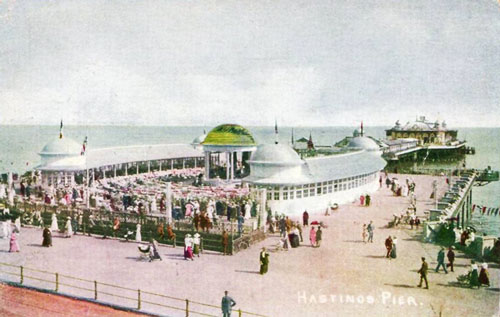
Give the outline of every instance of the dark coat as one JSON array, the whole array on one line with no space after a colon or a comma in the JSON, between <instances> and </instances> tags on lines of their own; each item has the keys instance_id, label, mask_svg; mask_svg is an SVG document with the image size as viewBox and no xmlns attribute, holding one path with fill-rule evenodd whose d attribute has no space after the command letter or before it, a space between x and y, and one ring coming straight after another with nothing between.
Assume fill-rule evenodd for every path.
<instances>
[{"instance_id":1,"label":"dark coat","mask_svg":"<svg viewBox=\"0 0 500 317\"><path fill-rule=\"evenodd\" d=\"M420 275L425 276L427 275L428 267L427 261L426 263L425 260L422 264L422 265L418 272Z\"/></svg>"}]
</instances>

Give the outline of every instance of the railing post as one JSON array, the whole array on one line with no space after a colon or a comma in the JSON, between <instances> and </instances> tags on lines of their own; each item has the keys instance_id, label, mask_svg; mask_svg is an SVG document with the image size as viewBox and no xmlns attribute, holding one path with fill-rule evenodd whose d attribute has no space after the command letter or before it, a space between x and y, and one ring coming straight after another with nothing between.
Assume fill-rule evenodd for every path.
<instances>
[{"instance_id":1,"label":"railing post","mask_svg":"<svg viewBox=\"0 0 500 317\"><path fill-rule=\"evenodd\" d=\"M20 284L23 284L24 278L24 270L23 266L20 266Z\"/></svg>"},{"instance_id":2,"label":"railing post","mask_svg":"<svg viewBox=\"0 0 500 317\"><path fill-rule=\"evenodd\" d=\"M97 281L94 281L94 299L97 300L98 298L97 285Z\"/></svg>"},{"instance_id":3,"label":"railing post","mask_svg":"<svg viewBox=\"0 0 500 317\"><path fill-rule=\"evenodd\" d=\"M190 300L186 299L186 307L185 309L186 313L186 317L189 317L189 301Z\"/></svg>"},{"instance_id":4,"label":"railing post","mask_svg":"<svg viewBox=\"0 0 500 317\"><path fill-rule=\"evenodd\" d=\"M241 317L242 316L242 312L240 308L238 311L238 316Z\"/></svg>"},{"instance_id":5,"label":"railing post","mask_svg":"<svg viewBox=\"0 0 500 317\"><path fill-rule=\"evenodd\" d=\"M59 277L58 273L55 273L55 292L58 292L59 288Z\"/></svg>"},{"instance_id":6,"label":"railing post","mask_svg":"<svg viewBox=\"0 0 500 317\"><path fill-rule=\"evenodd\" d=\"M138 308L136 309L140 310L141 308L141 292L139 288L138 291Z\"/></svg>"},{"instance_id":7,"label":"railing post","mask_svg":"<svg viewBox=\"0 0 500 317\"><path fill-rule=\"evenodd\" d=\"M175 249L176 245L176 237L174 237L173 242L173 246Z\"/></svg>"}]
</instances>

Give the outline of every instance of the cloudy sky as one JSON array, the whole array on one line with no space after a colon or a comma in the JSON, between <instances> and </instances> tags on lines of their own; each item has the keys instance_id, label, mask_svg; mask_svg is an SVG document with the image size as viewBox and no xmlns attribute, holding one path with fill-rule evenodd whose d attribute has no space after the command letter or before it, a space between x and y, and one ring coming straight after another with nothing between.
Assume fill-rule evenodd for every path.
<instances>
[{"instance_id":1,"label":"cloudy sky","mask_svg":"<svg viewBox=\"0 0 500 317\"><path fill-rule=\"evenodd\" d=\"M272 125L275 117L286 126L355 125L362 119L369 125L389 125L398 119L406 121L421 115L444 120L455 126L500 126L500 4L495 0L396 0L392 1L370 0L244 0L215 1L211 0L122 1L118 0L18 1L2 0L0 6L0 124L57 124L61 117L68 124L202 125L232 122L247 125Z\"/></svg>"}]
</instances>

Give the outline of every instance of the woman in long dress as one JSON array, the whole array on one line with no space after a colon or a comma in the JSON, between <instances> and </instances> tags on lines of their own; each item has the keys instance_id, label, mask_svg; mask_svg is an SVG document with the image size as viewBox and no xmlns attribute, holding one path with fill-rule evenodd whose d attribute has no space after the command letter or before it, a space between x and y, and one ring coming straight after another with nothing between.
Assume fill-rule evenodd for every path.
<instances>
[{"instance_id":1,"label":"woman in long dress","mask_svg":"<svg viewBox=\"0 0 500 317\"><path fill-rule=\"evenodd\" d=\"M52 232L56 232L59 231L58 223L57 221L57 217L55 213L53 213L52 216L51 226L50 229Z\"/></svg>"},{"instance_id":2,"label":"woman in long dress","mask_svg":"<svg viewBox=\"0 0 500 317\"><path fill-rule=\"evenodd\" d=\"M12 232L11 234L10 243L10 247L9 252L19 252L20 250L19 245L17 241L17 236L15 232Z\"/></svg>"},{"instance_id":3,"label":"woman in long dress","mask_svg":"<svg viewBox=\"0 0 500 317\"><path fill-rule=\"evenodd\" d=\"M52 241L51 232L48 228L44 228L43 233L43 239L42 246L47 247L53 246L52 245Z\"/></svg>"},{"instance_id":4,"label":"woman in long dress","mask_svg":"<svg viewBox=\"0 0 500 317\"><path fill-rule=\"evenodd\" d=\"M314 228L315 227L311 227L310 234L310 242L312 247L315 247L316 245L316 232Z\"/></svg>"},{"instance_id":5,"label":"woman in long dress","mask_svg":"<svg viewBox=\"0 0 500 317\"><path fill-rule=\"evenodd\" d=\"M136 226L136 242L140 242L142 241L141 230L141 226L142 225L138 224Z\"/></svg>"},{"instance_id":6,"label":"woman in long dress","mask_svg":"<svg viewBox=\"0 0 500 317\"><path fill-rule=\"evenodd\" d=\"M68 238L70 238L73 234L73 232L71 222L71 218L69 217L67 217L66 228L66 235L64 235Z\"/></svg>"},{"instance_id":7,"label":"woman in long dress","mask_svg":"<svg viewBox=\"0 0 500 317\"><path fill-rule=\"evenodd\" d=\"M390 253L390 257L393 258L397 258L397 253L396 249L397 245L397 238L394 236L392 240L392 248Z\"/></svg>"},{"instance_id":8,"label":"woman in long dress","mask_svg":"<svg viewBox=\"0 0 500 317\"><path fill-rule=\"evenodd\" d=\"M262 250L259 257L260 263L260 274L262 275L268 272L269 258L269 254L267 253L265 248L262 248Z\"/></svg>"},{"instance_id":9,"label":"woman in long dress","mask_svg":"<svg viewBox=\"0 0 500 317\"><path fill-rule=\"evenodd\" d=\"M488 264L483 262L481 270L479 274L479 283L482 285L490 286L489 274L488 269Z\"/></svg>"},{"instance_id":10,"label":"woman in long dress","mask_svg":"<svg viewBox=\"0 0 500 317\"><path fill-rule=\"evenodd\" d=\"M471 261L471 270L469 273L469 280L471 288L475 287L479 288L480 286L479 280L478 277L478 267L476 263L475 265L475 261Z\"/></svg>"}]
</instances>

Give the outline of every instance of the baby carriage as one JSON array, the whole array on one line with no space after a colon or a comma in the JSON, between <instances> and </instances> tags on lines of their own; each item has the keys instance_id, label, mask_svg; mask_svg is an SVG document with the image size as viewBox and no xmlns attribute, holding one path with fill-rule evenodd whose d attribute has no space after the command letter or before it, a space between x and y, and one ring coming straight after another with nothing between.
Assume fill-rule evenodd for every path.
<instances>
[{"instance_id":1,"label":"baby carriage","mask_svg":"<svg viewBox=\"0 0 500 317\"><path fill-rule=\"evenodd\" d=\"M138 247L139 253L139 259L142 260L146 260L151 261L151 257L150 255L151 249L150 245L143 245L139 244Z\"/></svg>"}]
</instances>

